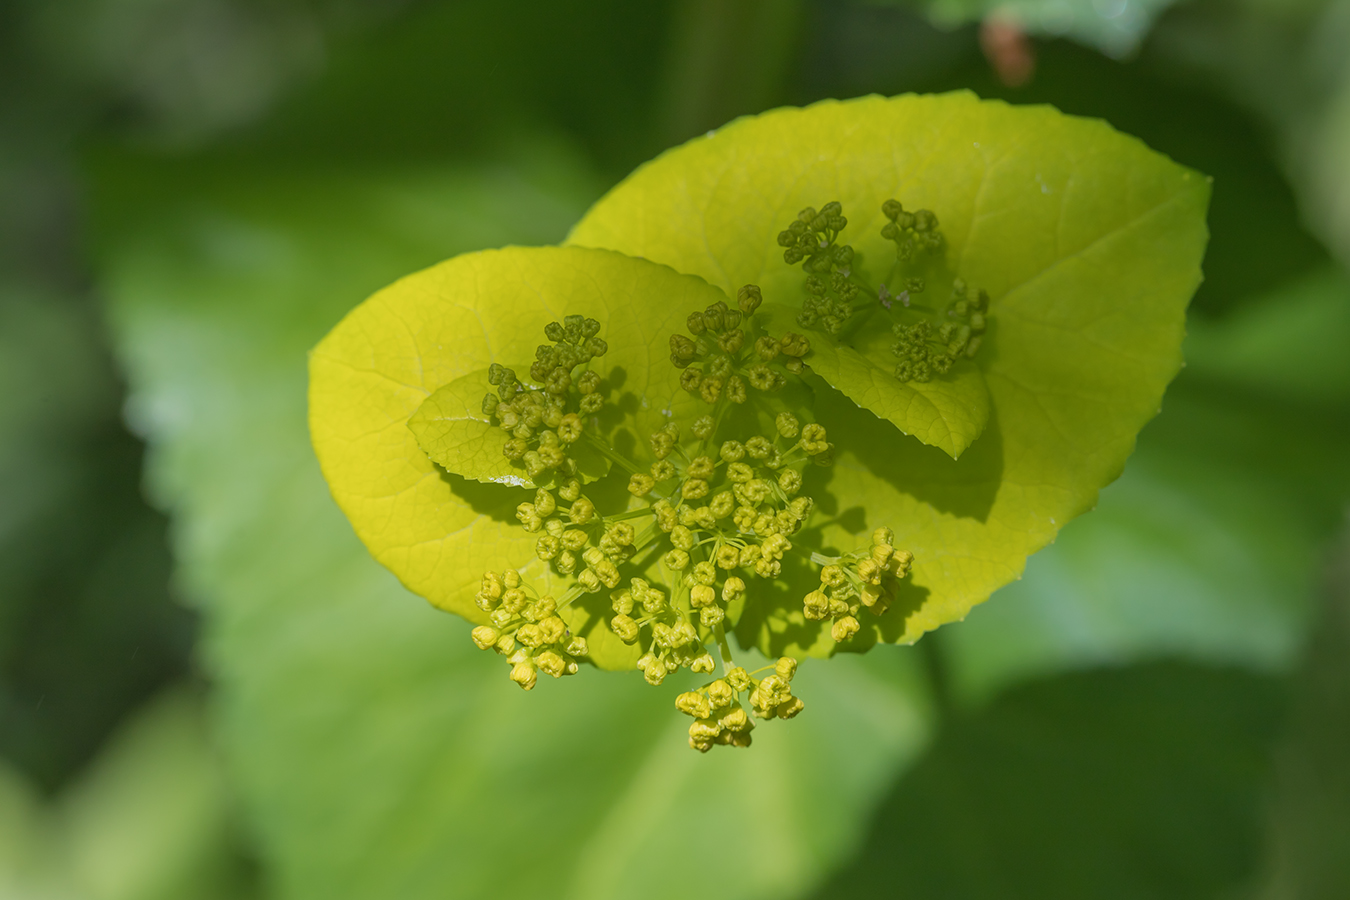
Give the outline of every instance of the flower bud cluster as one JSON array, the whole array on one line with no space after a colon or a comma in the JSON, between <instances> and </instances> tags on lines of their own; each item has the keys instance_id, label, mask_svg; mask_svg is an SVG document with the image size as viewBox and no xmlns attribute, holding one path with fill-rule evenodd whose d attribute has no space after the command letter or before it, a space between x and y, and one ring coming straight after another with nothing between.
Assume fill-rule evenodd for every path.
<instances>
[{"instance_id":1,"label":"flower bud cluster","mask_svg":"<svg viewBox=\"0 0 1350 900\"><path fill-rule=\"evenodd\" d=\"M906 211L898 200L891 199L882 204L882 213L889 221L882 228L881 237L896 243L897 257L902 263L912 261L919 253L933 253L941 248L944 240L938 225L937 216L929 210Z\"/></svg>"},{"instance_id":2,"label":"flower bud cluster","mask_svg":"<svg viewBox=\"0 0 1350 900\"><path fill-rule=\"evenodd\" d=\"M744 404L749 398L747 387L762 391L773 391L785 385L784 375L772 364L780 364L792 372L801 372L801 358L809 349L809 344L799 335L788 334L782 340L765 335L752 343L747 328L749 318L762 303L762 295L757 285L745 285L738 291L737 310L730 309L726 303L719 301L701 312L691 312L687 319L688 334L675 334L670 337L670 358L673 365L682 370L680 382L682 388L712 404L724 397L733 403Z\"/></svg>"},{"instance_id":3,"label":"flower bud cluster","mask_svg":"<svg viewBox=\"0 0 1350 900\"><path fill-rule=\"evenodd\" d=\"M587 641L570 634L559 611L586 594L607 591L612 614L603 625L622 641L638 648L637 667L653 686L683 667L711 676L716 664L708 648L714 640L729 661L726 633L751 601L755 579L778 580L788 552L822 565L821 588L806 598L808 618L832 618L835 640L846 640L859 630L856 615L863 605L880 614L891 600L894 581L907 573L910 554L893 549L889 531L877 531L871 549L835 559L792 546L815 506L803 487L805 464L830 465L834 449L823 425L801 421L775 398L760 410L781 408L767 432L746 437L746 417L724 402L681 427L672 421L648 437L652 462L646 471L597 438L597 449L630 469L629 497L622 507L601 512L564 459L515 511L522 528L536 537L535 554L570 584L558 601L529 589L514 570L485 574L476 601L490 622L473 629L474 643L508 658L512 680L529 690L541 672L558 677L577 672ZM545 330L556 345L540 347L531 375L543 388L523 387L511 370L496 365L489 375L499 394L484 401L530 454L569 445L581 437L581 419L599 406L599 377L590 371L572 372L605 352L595 321L571 316ZM749 341L746 320L761 304L759 289L748 285L739 292L736 310L721 302L688 317L689 335L671 338L672 359L687 372L702 364L698 378L725 378L714 401L731 392L747 358L773 363L778 385L811 348L800 334ZM705 751L717 743L748 747L754 719L794 717L803 707L789 687L797 663L786 657L762 680L733 666L725 677L681 696L680 708L694 717L690 745Z\"/></svg>"},{"instance_id":4,"label":"flower bud cluster","mask_svg":"<svg viewBox=\"0 0 1350 900\"><path fill-rule=\"evenodd\" d=\"M841 204L833 200L818 211L812 207L804 208L787 228L778 234L777 243L784 248L784 260L790 265L802 263L804 271L815 274L827 274L837 268L848 269L854 256L852 246L836 244L839 233L847 226L847 219L843 216Z\"/></svg>"},{"instance_id":5,"label":"flower bud cluster","mask_svg":"<svg viewBox=\"0 0 1350 900\"><path fill-rule=\"evenodd\" d=\"M629 588L611 592L612 608L615 614L610 623L611 630L627 644L638 643L642 629L649 629L650 633L645 652L638 661L637 666L649 684L658 685L670 674L685 666L696 672L712 672L714 660L704 647L704 636L696 626L693 611L672 603L663 589L652 586L643 578L631 578Z\"/></svg>"},{"instance_id":6,"label":"flower bud cluster","mask_svg":"<svg viewBox=\"0 0 1350 900\"><path fill-rule=\"evenodd\" d=\"M472 633L473 642L481 649L491 649L506 657L511 667L509 678L527 691L535 686L539 671L557 678L577 673L579 666L576 658L587 655L587 643L583 637L570 634L552 597L532 598L517 571L509 569L501 573L489 572L483 578L475 600L479 608L489 613L491 624L476 627Z\"/></svg>"},{"instance_id":7,"label":"flower bud cluster","mask_svg":"<svg viewBox=\"0 0 1350 900\"><path fill-rule=\"evenodd\" d=\"M578 374L575 369L603 356L609 348L599 336L599 321L569 314L562 323L554 322L545 327L546 336L555 343L539 345L529 376L543 387L533 388L520 382L514 370L497 363L490 365L487 380L498 390L485 396L481 408L507 434L502 449L504 457L522 464L529 478L539 484L576 475L576 464L567 449L582 437L586 417L595 414L604 404L600 373L588 368Z\"/></svg>"},{"instance_id":8,"label":"flower bud cluster","mask_svg":"<svg viewBox=\"0 0 1350 900\"><path fill-rule=\"evenodd\" d=\"M548 563L560 574L575 577L579 588L590 593L597 593L606 587L614 589L620 582L619 567L636 553L639 536L631 523L625 520L608 521L598 513L592 500L581 493L580 484L574 479L568 479L558 488L556 500L553 492L543 488L538 489L533 502L520 503L515 514L527 532L540 534L535 546L536 558Z\"/></svg>"},{"instance_id":9,"label":"flower bud cluster","mask_svg":"<svg viewBox=\"0 0 1350 900\"><path fill-rule=\"evenodd\" d=\"M715 680L695 690L682 693L676 698L676 709L695 719L689 729L689 745L703 753L718 744L747 748L752 742L751 732L756 725L739 698L747 694L754 716L761 719L792 719L802 711L805 704L791 693L791 681L797 669L797 661L790 657L781 657L775 665L773 673L762 679L756 679L739 665L729 670L724 678Z\"/></svg>"},{"instance_id":10,"label":"flower bud cluster","mask_svg":"<svg viewBox=\"0 0 1350 900\"><path fill-rule=\"evenodd\" d=\"M851 279L854 254L852 246L836 244L839 233L848 224L838 201L831 201L818 212L811 206L801 211L797 219L778 235L779 245L785 247L784 258L790 265L802 261L806 276L807 295L796 318L799 325L837 335L853 315L860 288Z\"/></svg>"},{"instance_id":11,"label":"flower bud cluster","mask_svg":"<svg viewBox=\"0 0 1350 900\"><path fill-rule=\"evenodd\" d=\"M908 575L913 557L908 551L896 549L893 544L894 534L889 528L881 527L873 533L871 547L839 558L821 569L820 587L806 596L803 603L805 618L812 620L832 619L831 636L838 644L848 641L861 629L857 615L864 606L878 617L887 610L893 599L897 582Z\"/></svg>"},{"instance_id":12,"label":"flower bud cluster","mask_svg":"<svg viewBox=\"0 0 1350 900\"><path fill-rule=\"evenodd\" d=\"M897 339L892 346L892 353L898 360L895 373L900 381L928 382L935 375L945 374L959 359L975 357L986 326L988 294L981 290L971 298L965 282L958 278L953 285L953 298L947 307L945 320L935 323L925 319L913 324L896 323L892 329Z\"/></svg>"}]
</instances>

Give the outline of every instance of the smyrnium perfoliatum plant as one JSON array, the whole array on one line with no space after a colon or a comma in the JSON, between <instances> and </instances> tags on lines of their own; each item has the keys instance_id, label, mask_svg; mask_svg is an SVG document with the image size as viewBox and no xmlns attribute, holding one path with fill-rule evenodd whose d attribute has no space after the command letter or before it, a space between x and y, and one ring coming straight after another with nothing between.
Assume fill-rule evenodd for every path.
<instances>
[{"instance_id":1,"label":"smyrnium perfoliatum plant","mask_svg":"<svg viewBox=\"0 0 1350 900\"><path fill-rule=\"evenodd\" d=\"M511 248L464 255L403 279L354 309L315 350L310 363L312 440L334 495L369 550L413 591L474 623L472 641L502 658L505 674L525 689L590 668L637 671L653 686L688 669L676 708L691 717L691 747L748 746L757 720L795 718L810 702L793 687L800 660L916 639L963 616L1009 580L1117 475L1179 366L1185 308L1200 279L1209 181L1099 122L957 95L830 102L742 119L647 163L596 204L560 248ZM755 648L769 663L748 669L743 648Z\"/></svg>"}]
</instances>

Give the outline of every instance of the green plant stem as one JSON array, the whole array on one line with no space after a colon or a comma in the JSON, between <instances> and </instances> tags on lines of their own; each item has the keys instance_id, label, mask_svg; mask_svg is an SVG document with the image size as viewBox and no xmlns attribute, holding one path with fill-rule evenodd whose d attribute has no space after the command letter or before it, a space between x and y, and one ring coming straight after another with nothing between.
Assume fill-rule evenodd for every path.
<instances>
[{"instance_id":1,"label":"green plant stem","mask_svg":"<svg viewBox=\"0 0 1350 900\"><path fill-rule=\"evenodd\" d=\"M728 674L735 666L730 647L726 637L723 625L719 623L713 627L714 636L719 648L724 675Z\"/></svg>"},{"instance_id":2,"label":"green plant stem","mask_svg":"<svg viewBox=\"0 0 1350 900\"><path fill-rule=\"evenodd\" d=\"M632 474L643 474L642 470L635 464L612 449L608 443L588 431L583 431L584 438L603 455Z\"/></svg>"}]
</instances>

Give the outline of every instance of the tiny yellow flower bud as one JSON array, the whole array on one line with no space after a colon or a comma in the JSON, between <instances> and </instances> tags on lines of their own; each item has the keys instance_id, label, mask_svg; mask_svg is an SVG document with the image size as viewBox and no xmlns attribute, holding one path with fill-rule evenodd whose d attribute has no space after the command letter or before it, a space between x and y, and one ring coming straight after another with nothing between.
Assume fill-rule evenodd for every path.
<instances>
[{"instance_id":1,"label":"tiny yellow flower bud","mask_svg":"<svg viewBox=\"0 0 1350 900\"><path fill-rule=\"evenodd\" d=\"M691 691L680 694L676 699L675 705L677 710L696 719L710 717L711 710L709 700L700 693Z\"/></svg>"},{"instance_id":2,"label":"tiny yellow flower bud","mask_svg":"<svg viewBox=\"0 0 1350 900\"><path fill-rule=\"evenodd\" d=\"M581 587L588 592L595 593L599 591L602 585L598 574L592 569L588 567L582 570L577 576L578 581Z\"/></svg>"},{"instance_id":3,"label":"tiny yellow flower bud","mask_svg":"<svg viewBox=\"0 0 1350 900\"><path fill-rule=\"evenodd\" d=\"M884 611L884 609L876 609L875 606L882 597L884 593L883 588L878 585L864 584L860 591L860 598L863 605L878 613Z\"/></svg>"},{"instance_id":4,"label":"tiny yellow flower bud","mask_svg":"<svg viewBox=\"0 0 1350 900\"><path fill-rule=\"evenodd\" d=\"M820 620L826 618L829 613L829 598L821 591L817 590L808 593L804 599L804 616L810 620Z\"/></svg>"},{"instance_id":5,"label":"tiny yellow flower bud","mask_svg":"<svg viewBox=\"0 0 1350 900\"><path fill-rule=\"evenodd\" d=\"M696 609L707 607L713 605L716 600L716 594L713 588L705 585L700 584L694 586L691 590L690 602L692 607Z\"/></svg>"},{"instance_id":6,"label":"tiny yellow flower bud","mask_svg":"<svg viewBox=\"0 0 1350 900\"><path fill-rule=\"evenodd\" d=\"M691 739L696 738L712 741L721 733L722 729L716 719L709 717L700 719L691 724L689 731Z\"/></svg>"},{"instance_id":7,"label":"tiny yellow flower bud","mask_svg":"<svg viewBox=\"0 0 1350 900\"><path fill-rule=\"evenodd\" d=\"M721 623L725 618L725 612L720 606L714 605L703 608L699 610L699 619L702 626L711 628Z\"/></svg>"},{"instance_id":8,"label":"tiny yellow flower bud","mask_svg":"<svg viewBox=\"0 0 1350 900\"><path fill-rule=\"evenodd\" d=\"M712 656L705 652L704 654L694 659L690 666L691 671L698 674L702 674L711 673L715 667L715 662Z\"/></svg>"},{"instance_id":9,"label":"tiny yellow flower bud","mask_svg":"<svg viewBox=\"0 0 1350 900\"><path fill-rule=\"evenodd\" d=\"M569 512L569 518L573 523L583 525L592 521L595 517L595 509L594 504L587 498L583 497L579 497L573 502Z\"/></svg>"},{"instance_id":10,"label":"tiny yellow flower bud","mask_svg":"<svg viewBox=\"0 0 1350 900\"><path fill-rule=\"evenodd\" d=\"M804 708L804 702L799 698L794 696L790 696L776 707L774 711L778 717L785 720L793 718L801 712Z\"/></svg>"},{"instance_id":11,"label":"tiny yellow flower bud","mask_svg":"<svg viewBox=\"0 0 1350 900\"><path fill-rule=\"evenodd\" d=\"M856 567L856 571L863 581L873 585L879 584L882 572L882 567L873 559L869 557L860 560Z\"/></svg>"},{"instance_id":12,"label":"tiny yellow flower bud","mask_svg":"<svg viewBox=\"0 0 1350 900\"><path fill-rule=\"evenodd\" d=\"M535 662L538 669L555 678L559 678L566 674L567 665L562 656L552 650L547 650L535 657Z\"/></svg>"},{"instance_id":13,"label":"tiny yellow flower bud","mask_svg":"<svg viewBox=\"0 0 1350 900\"><path fill-rule=\"evenodd\" d=\"M510 680L518 684L524 690L529 691L535 686L537 679L536 666L529 662L521 662L513 667L510 674Z\"/></svg>"},{"instance_id":14,"label":"tiny yellow flower bud","mask_svg":"<svg viewBox=\"0 0 1350 900\"><path fill-rule=\"evenodd\" d=\"M722 569L729 570L736 568L739 564L739 548L729 544L724 544L718 548L715 557L715 564Z\"/></svg>"},{"instance_id":15,"label":"tiny yellow flower bud","mask_svg":"<svg viewBox=\"0 0 1350 900\"><path fill-rule=\"evenodd\" d=\"M744 708L738 706L720 718L719 723L726 729L735 732L747 731L754 727Z\"/></svg>"},{"instance_id":16,"label":"tiny yellow flower bud","mask_svg":"<svg viewBox=\"0 0 1350 900\"><path fill-rule=\"evenodd\" d=\"M810 423L803 427L801 432L800 443L804 451L811 455L823 453L828 449L827 435L824 427L816 423Z\"/></svg>"},{"instance_id":17,"label":"tiny yellow flower bud","mask_svg":"<svg viewBox=\"0 0 1350 900\"><path fill-rule=\"evenodd\" d=\"M847 579L841 566L831 564L823 567L820 573L820 580L823 585L830 587L840 587L847 583Z\"/></svg>"},{"instance_id":18,"label":"tiny yellow flower bud","mask_svg":"<svg viewBox=\"0 0 1350 900\"><path fill-rule=\"evenodd\" d=\"M690 562L690 558L687 552L677 548L669 551L663 556L663 562L667 567L678 571L686 568Z\"/></svg>"},{"instance_id":19,"label":"tiny yellow flower bud","mask_svg":"<svg viewBox=\"0 0 1350 900\"><path fill-rule=\"evenodd\" d=\"M502 602L503 609L504 609L512 614L516 614L522 611L528 603L528 596L523 590L518 587L508 588L503 595Z\"/></svg>"},{"instance_id":20,"label":"tiny yellow flower bud","mask_svg":"<svg viewBox=\"0 0 1350 900\"><path fill-rule=\"evenodd\" d=\"M621 577L617 568L610 560L602 560L598 565L595 570L601 582L607 587L614 588L620 583Z\"/></svg>"},{"instance_id":21,"label":"tiny yellow flower bud","mask_svg":"<svg viewBox=\"0 0 1350 900\"><path fill-rule=\"evenodd\" d=\"M809 340L803 336L789 331L780 341L781 350L786 355L799 358L805 356L810 350Z\"/></svg>"},{"instance_id":22,"label":"tiny yellow flower bud","mask_svg":"<svg viewBox=\"0 0 1350 900\"><path fill-rule=\"evenodd\" d=\"M677 525L670 531L670 539L673 546L678 549L686 551L692 549L695 543L695 539L690 529L683 525Z\"/></svg>"},{"instance_id":23,"label":"tiny yellow flower bud","mask_svg":"<svg viewBox=\"0 0 1350 900\"><path fill-rule=\"evenodd\" d=\"M831 630L831 636L837 642L844 642L849 640L860 630L860 625L857 619L850 615L837 619L833 624Z\"/></svg>"},{"instance_id":24,"label":"tiny yellow flower bud","mask_svg":"<svg viewBox=\"0 0 1350 900\"><path fill-rule=\"evenodd\" d=\"M717 577L716 570L712 562L706 561L701 561L695 564L692 575L694 580L699 584L711 586L715 583Z\"/></svg>"},{"instance_id":25,"label":"tiny yellow flower bud","mask_svg":"<svg viewBox=\"0 0 1350 900\"><path fill-rule=\"evenodd\" d=\"M587 534L583 531L575 529L569 529L562 534L561 539L561 543L565 549L576 552L581 550L586 547L589 539Z\"/></svg>"},{"instance_id":26,"label":"tiny yellow flower bud","mask_svg":"<svg viewBox=\"0 0 1350 900\"><path fill-rule=\"evenodd\" d=\"M610 622L610 627L614 634L627 644L635 643L639 635L639 627L630 616L623 614L618 614Z\"/></svg>"},{"instance_id":27,"label":"tiny yellow flower bud","mask_svg":"<svg viewBox=\"0 0 1350 900\"><path fill-rule=\"evenodd\" d=\"M760 289L757 285L747 284L740 288L737 294L738 307L746 316L751 315L758 309L762 302L762 297Z\"/></svg>"},{"instance_id":28,"label":"tiny yellow flower bud","mask_svg":"<svg viewBox=\"0 0 1350 900\"><path fill-rule=\"evenodd\" d=\"M501 634L499 630L493 627L484 625L474 628L471 634L472 640L480 649L485 650L492 648L500 638Z\"/></svg>"},{"instance_id":29,"label":"tiny yellow flower bud","mask_svg":"<svg viewBox=\"0 0 1350 900\"><path fill-rule=\"evenodd\" d=\"M656 481L653 477L639 473L634 473L630 478L628 486L628 491L636 496L644 496L651 492L655 487Z\"/></svg>"},{"instance_id":30,"label":"tiny yellow flower bud","mask_svg":"<svg viewBox=\"0 0 1350 900\"><path fill-rule=\"evenodd\" d=\"M575 657L583 657L588 655L589 650L587 642L585 638L579 635L575 635L570 637L564 651L570 656Z\"/></svg>"},{"instance_id":31,"label":"tiny yellow flower bud","mask_svg":"<svg viewBox=\"0 0 1350 900\"><path fill-rule=\"evenodd\" d=\"M539 628L544 640L544 644L555 644L562 638L566 631L566 626L563 620L554 614L540 621Z\"/></svg>"},{"instance_id":32,"label":"tiny yellow flower bud","mask_svg":"<svg viewBox=\"0 0 1350 900\"><path fill-rule=\"evenodd\" d=\"M694 478L686 481L683 485L681 491L682 497L687 500L695 500L703 498L708 494L710 489L709 482L705 480Z\"/></svg>"},{"instance_id":33,"label":"tiny yellow flower bud","mask_svg":"<svg viewBox=\"0 0 1350 900\"><path fill-rule=\"evenodd\" d=\"M740 692L749 689L752 679L743 667L736 666L727 673L726 680L735 691Z\"/></svg>"},{"instance_id":34,"label":"tiny yellow flower bud","mask_svg":"<svg viewBox=\"0 0 1350 900\"><path fill-rule=\"evenodd\" d=\"M726 680L718 679L711 683L707 688L707 698L714 709L722 709L728 707L735 700L735 693Z\"/></svg>"},{"instance_id":35,"label":"tiny yellow flower bud","mask_svg":"<svg viewBox=\"0 0 1350 900\"><path fill-rule=\"evenodd\" d=\"M558 489L559 496L564 500L570 503L576 501L580 496L581 487L580 482L573 478L564 482Z\"/></svg>"}]
</instances>

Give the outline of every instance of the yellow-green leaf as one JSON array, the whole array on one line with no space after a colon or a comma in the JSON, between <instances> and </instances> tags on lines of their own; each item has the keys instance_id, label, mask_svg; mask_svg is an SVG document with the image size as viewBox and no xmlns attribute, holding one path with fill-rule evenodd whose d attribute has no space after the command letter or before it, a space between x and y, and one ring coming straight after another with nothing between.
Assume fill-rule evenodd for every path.
<instances>
[{"instance_id":1,"label":"yellow-green leaf","mask_svg":"<svg viewBox=\"0 0 1350 900\"><path fill-rule=\"evenodd\" d=\"M828 485L834 514L823 540L850 549L866 529L887 523L915 557L911 588L885 620L865 619L873 638L908 641L965 613L1022 572L1027 556L1049 543L1063 524L1093 506L1099 489L1119 476L1141 426L1159 410L1163 390L1180 367L1185 308L1198 283L1205 244L1209 181L1098 121L1066 116L1049 107L1015 107L958 93L938 96L871 97L778 111L740 120L645 164L596 204L568 238L571 243L615 249L664 263L730 291L744 283L759 283L769 303L798 295L802 273L784 263L775 235L801 207L839 199L849 220L848 237L865 261L889 258L879 228L884 199L935 211L946 235L947 262L958 277L992 295L988 334L976 359L991 398L989 425L959 461L897 433L892 425L849 403L819 400L816 411L839 451ZM775 653L818 640L790 617L742 622L738 634Z\"/></svg>"},{"instance_id":2,"label":"yellow-green leaf","mask_svg":"<svg viewBox=\"0 0 1350 900\"><path fill-rule=\"evenodd\" d=\"M666 421L672 410L687 402L663 348L670 334L681 329L687 312L726 298L702 280L608 251L579 248L509 248L461 256L398 281L354 309L318 346L311 355L310 422L315 450L334 496L373 555L411 589L439 607L479 622L486 619L472 600L483 572L518 567L543 589L551 590L557 577L534 558L535 535L526 533L514 517L515 506L530 495L499 484L478 484L439 469L419 444L408 422L433 393L498 361L507 365L530 359L546 324L570 313L598 318L611 350L602 358L613 410L599 416L607 437L615 447L630 447ZM598 620L578 607L571 625L591 637L591 657L598 665L629 668L633 649L588 631Z\"/></svg>"}]
</instances>

